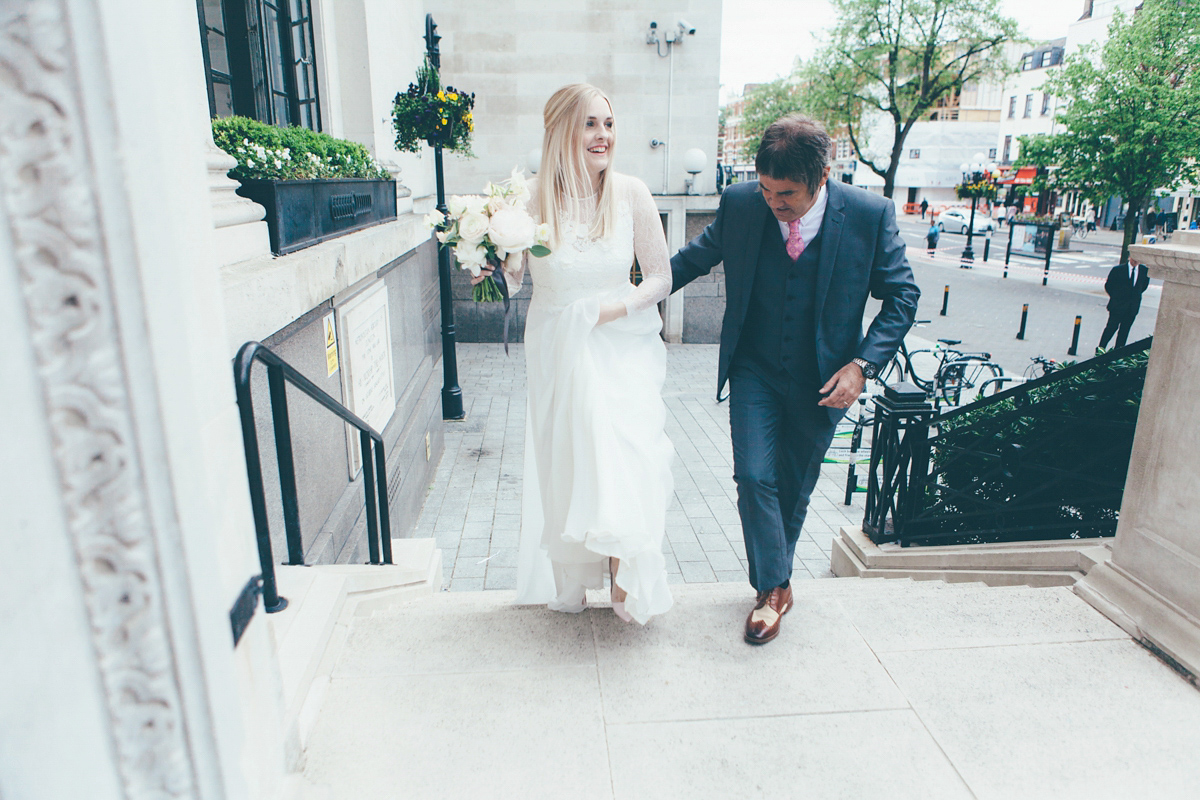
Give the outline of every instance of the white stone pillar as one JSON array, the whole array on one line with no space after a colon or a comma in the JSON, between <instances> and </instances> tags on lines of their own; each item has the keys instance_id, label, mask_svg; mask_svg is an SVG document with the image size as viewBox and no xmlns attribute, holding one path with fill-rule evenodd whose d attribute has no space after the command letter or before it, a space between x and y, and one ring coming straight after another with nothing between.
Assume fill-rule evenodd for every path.
<instances>
[{"instance_id":1,"label":"white stone pillar","mask_svg":"<svg viewBox=\"0 0 1200 800\"><path fill-rule=\"evenodd\" d=\"M1078 593L1140 641L1200 676L1200 428L1200 274L1200 233L1178 232L1170 244L1131 247L1131 255L1148 266L1151 276L1165 281L1111 562L1098 565L1075 587Z\"/></svg>"}]
</instances>

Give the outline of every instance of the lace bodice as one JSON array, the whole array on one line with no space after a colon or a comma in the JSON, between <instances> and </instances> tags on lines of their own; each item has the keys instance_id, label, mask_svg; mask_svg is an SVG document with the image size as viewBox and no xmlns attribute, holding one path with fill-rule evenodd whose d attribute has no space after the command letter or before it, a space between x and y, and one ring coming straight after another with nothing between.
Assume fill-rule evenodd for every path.
<instances>
[{"instance_id":1,"label":"lace bodice","mask_svg":"<svg viewBox=\"0 0 1200 800\"><path fill-rule=\"evenodd\" d=\"M555 244L552 253L544 258L530 257L527 252L518 264L506 264L504 271L511 296L519 290L524 270L530 269L534 285L533 296L538 303L551 307L561 307L583 298L614 292L630 285L630 273L635 255L644 280L623 299L628 314L651 307L668 296L671 288L669 256L658 210L648 189L640 180L629 176L613 174L617 211L615 224L605 237L595 240L589 238L589 218L568 226L562 241ZM536 192L529 203L530 212L540 220Z\"/></svg>"}]
</instances>

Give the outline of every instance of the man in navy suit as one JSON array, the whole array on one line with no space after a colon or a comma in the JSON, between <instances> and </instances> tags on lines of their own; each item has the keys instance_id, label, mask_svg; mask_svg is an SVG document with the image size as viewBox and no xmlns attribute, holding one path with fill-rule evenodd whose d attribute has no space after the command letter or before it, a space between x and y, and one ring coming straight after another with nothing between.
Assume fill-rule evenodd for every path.
<instances>
[{"instance_id":1,"label":"man in navy suit","mask_svg":"<svg viewBox=\"0 0 1200 800\"><path fill-rule=\"evenodd\" d=\"M828 180L832 140L820 125L802 115L788 115L773 123L764 134L756 159L758 181L732 185L724 191L715 220L672 259L674 291L724 262L726 304L719 351L718 398L728 381L735 478L751 583L758 599L746 622L745 640L756 645L777 637L782 617L793 606L790 582L794 553L820 469L838 421L860 394L868 377L891 359L914 320L919 295L897 227L893 200ZM861 326L868 294L883 302L864 337Z\"/></svg>"},{"instance_id":2,"label":"man in navy suit","mask_svg":"<svg viewBox=\"0 0 1200 800\"><path fill-rule=\"evenodd\" d=\"M1109 316L1100 340L1099 348L1105 348L1115 332L1116 336L1115 347L1125 346L1133 322L1140 308L1142 296L1149 284L1149 275L1145 266L1130 257L1128 265L1120 264L1111 269L1105 283L1105 289L1110 298L1107 306Z\"/></svg>"}]
</instances>

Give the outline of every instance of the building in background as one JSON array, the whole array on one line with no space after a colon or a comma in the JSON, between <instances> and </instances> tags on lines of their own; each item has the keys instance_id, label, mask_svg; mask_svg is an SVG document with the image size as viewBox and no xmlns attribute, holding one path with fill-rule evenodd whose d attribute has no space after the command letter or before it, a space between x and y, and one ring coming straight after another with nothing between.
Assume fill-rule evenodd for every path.
<instances>
[{"instance_id":1,"label":"building in background","mask_svg":"<svg viewBox=\"0 0 1200 800\"><path fill-rule=\"evenodd\" d=\"M724 124L719 137L718 158L726 171L727 182L737 182L756 179L757 175L754 166L754 158L745 154L745 148L748 137L744 125L745 106L747 97L761 85L756 83L745 84L741 94L729 100L722 108Z\"/></svg>"}]
</instances>

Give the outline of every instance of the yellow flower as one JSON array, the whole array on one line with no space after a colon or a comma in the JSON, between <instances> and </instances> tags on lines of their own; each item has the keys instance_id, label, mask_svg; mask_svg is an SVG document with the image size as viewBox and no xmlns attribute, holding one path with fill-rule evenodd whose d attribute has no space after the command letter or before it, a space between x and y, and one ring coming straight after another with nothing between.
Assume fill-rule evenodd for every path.
<instances>
[{"instance_id":1,"label":"yellow flower","mask_svg":"<svg viewBox=\"0 0 1200 800\"><path fill-rule=\"evenodd\" d=\"M443 117L441 121L443 125L445 125L449 122L447 118Z\"/></svg>"},{"instance_id":2,"label":"yellow flower","mask_svg":"<svg viewBox=\"0 0 1200 800\"><path fill-rule=\"evenodd\" d=\"M452 92L447 95L448 99L453 102L458 100L459 97L457 93Z\"/></svg>"},{"instance_id":3,"label":"yellow flower","mask_svg":"<svg viewBox=\"0 0 1200 800\"><path fill-rule=\"evenodd\" d=\"M440 101L444 101L446 100L446 96L444 91L440 90L437 94L437 96Z\"/></svg>"}]
</instances>

